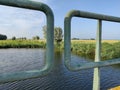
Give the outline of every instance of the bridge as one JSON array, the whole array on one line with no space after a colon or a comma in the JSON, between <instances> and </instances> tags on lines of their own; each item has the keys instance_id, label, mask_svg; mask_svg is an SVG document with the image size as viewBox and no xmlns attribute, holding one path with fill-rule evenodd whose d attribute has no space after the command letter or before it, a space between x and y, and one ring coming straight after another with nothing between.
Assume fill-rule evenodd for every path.
<instances>
[{"instance_id":1,"label":"bridge","mask_svg":"<svg viewBox=\"0 0 120 90\"><path fill-rule=\"evenodd\" d=\"M100 90L100 72L99 68L105 66L107 66L120 63L120 60L118 59L111 60L105 61L101 61L101 39L102 25L102 21L107 21L120 23L120 18L118 17L111 16L99 14L87 12L82 11L78 10L70 10L66 15L64 21L64 48L65 46L64 53L64 62L67 69L71 71L78 71L84 69L94 68L94 73L93 86L93 90ZM19 72L9 73L4 73L0 74L0 81L1 85L3 83L11 82L28 79L35 78L36 78L47 75L52 70L54 62L54 53L53 55L54 49L54 14L51 9L50 7L43 3L37 2L30 0L0 0L0 4L3 5L15 7L34 10L40 11L44 13L45 13L47 22L47 41L46 58L45 62L46 64L42 69L38 70L23 71ZM79 17L93 19L98 21L98 26L96 36L97 34L96 41L96 45L95 58L95 62L83 63L79 63L75 66L72 66L71 63L71 21L73 17Z\"/></svg>"}]
</instances>

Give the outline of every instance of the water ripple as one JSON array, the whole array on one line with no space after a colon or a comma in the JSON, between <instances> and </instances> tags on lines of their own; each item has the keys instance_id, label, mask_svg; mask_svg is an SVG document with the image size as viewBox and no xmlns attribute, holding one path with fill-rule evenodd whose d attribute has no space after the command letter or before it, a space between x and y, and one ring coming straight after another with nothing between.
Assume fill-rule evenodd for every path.
<instances>
[{"instance_id":1,"label":"water ripple","mask_svg":"<svg viewBox=\"0 0 120 90\"><path fill-rule=\"evenodd\" d=\"M44 77L34 79L30 79L22 81L18 81L11 83L1 84L0 86L0 90L92 90L93 76L93 69L81 70L77 72L72 72L67 70L64 65L63 62L63 53L61 53L57 52L56 54L55 52L55 64L52 72L48 75ZM5 49L0 52L0 58L1 56L0 63L0 73L9 72L22 71L34 69L39 69L44 65L45 51L46 50L36 49ZM108 67L104 67L100 69L101 75L101 89L99 90L107 90L107 89L115 86L120 85L120 69L115 67L110 66ZM89 62L83 58L73 55L72 56L72 62L73 64L83 62Z\"/></svg>"}]
</instances>

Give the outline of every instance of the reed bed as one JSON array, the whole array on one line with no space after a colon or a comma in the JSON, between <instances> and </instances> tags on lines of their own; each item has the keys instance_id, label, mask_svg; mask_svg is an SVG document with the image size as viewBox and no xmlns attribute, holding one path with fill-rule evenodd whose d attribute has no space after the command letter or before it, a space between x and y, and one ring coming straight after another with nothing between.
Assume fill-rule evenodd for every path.
<instances>
[{"instance_id":1,"label":"reed bed","mask_svg":"<svg viewBox=\"0 0 120 90\"><path fill-rule=\"evenodd\" d=\"M93 40L72 40L71 43L71 51L76 54L86 58L93 59L95 58L95 42L97 41ZM119 58L120 58L120 41L118 40L103 40L102 43L101 56L102 60L110 59Z\"/></svg>"},{"instance_id":2,"label":"reed bed","mask_svg":"<svg viewBox=\"0 0 120 90\"><path fill-rule=\"evenodd\" d=\"M45 48L46 46L46 42L43 40L0 40L0 48Z\"/></svg>"},{"instance_id":3,"label":"reed bed","mask_svg":"<svg viewBox=\"0 0 120 90\"><path fill-rule=\"evenodd\" d=\"M93 40L72 40L71 43L71 52L80 56L83 57L91 59L94 59L95 57L95 42L97 41ZM0 48L46 48L46 41L44 40L0 40ZM102 43L101 57L103 61L104 60L109 59L120 58L120 41L118 40L103 40ZM60 50L62 50L60 51L64 50L64 44L62 41L61 44L57 45L55 42L55 49Z\"/></svg>"}]
</instances>

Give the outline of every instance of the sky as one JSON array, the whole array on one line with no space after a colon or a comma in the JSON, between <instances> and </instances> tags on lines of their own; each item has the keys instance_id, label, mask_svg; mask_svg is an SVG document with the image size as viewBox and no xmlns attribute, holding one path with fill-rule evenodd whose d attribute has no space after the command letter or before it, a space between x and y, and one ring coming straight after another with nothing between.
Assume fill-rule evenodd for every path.
<instances>
[{"instance_id":1,"label":"sky","mask_svg":"<svg viewBox=\"0 0 120 90\"><path fill-rule=\"evenodd\" d=\"M41 37L39 38L43 38L43 33L42 28L45 24L46 26L46 18L44 14L42 12L33 10L17 8L13 7L4 6L0 5L0 34L3 34L7 35L8 38L12 38L14 36L18 38L21 37L33 38L32 37L37 35ZM113 16L120 17L120 0L32 0L34 1L41 2L47 4L52 10L54 14L55 22L55 26L57 27L61 27L64 33L64 18L67 13L71 10L78 10L90 12L107 15ZM71 38L76 38L85 39L96 38L97 22L97 20L89 19L74 17L72 20L71 26L72 28L71 34ZM111 22L103 21L102 26L102 39L120 39L120 23Z\"/></svg>"}]
</instances>

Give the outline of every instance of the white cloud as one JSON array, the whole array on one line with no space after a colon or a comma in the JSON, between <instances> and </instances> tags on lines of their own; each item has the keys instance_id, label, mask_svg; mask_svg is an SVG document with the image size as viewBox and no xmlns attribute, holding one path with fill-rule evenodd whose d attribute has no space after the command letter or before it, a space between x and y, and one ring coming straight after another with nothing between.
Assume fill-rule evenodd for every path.
<instances>
[{"instance_id":1,"label":"white cloud","mask_svg":"<svg viewBox=\"0 0 120 90\"><path fill-rule=\"evenodd\" d=\"M23 9L15 8L0 6L0 11L2 19L1 17L0 20L0 33L3 34L7 35L10 39L12 36L21 37L29 37L29 38L35 35L39 35L37 34L42 33L41 30L43 28L41 28L45 23L45 15L42 13L38 11L29 10Z\"/></svg>"},{"instance_id":2,"label":"white cloud","mask_svg":"<svg viewBox=\"0 0 120 90\"><path fill-rule=\"evenodd\" d=\"M0 18L0 34L4 34L8 36L8 38L10 38L14 36L19 37L24 37L31 38L31 37L36 35L40 35L40 37L43 37L42 33L44 33L41 30L43 25L44 26L46 23L46 17L42 12L33 10L24 9L12 7L6 6L0 6L0 16L3 18ZM33 0L31 1L36 1L44 3L48 5L51 5L49 4L53 1L51 0Z\"/></svg>"}]
</instances>

